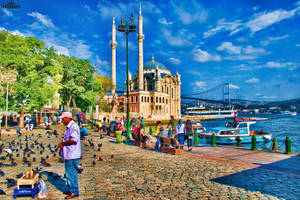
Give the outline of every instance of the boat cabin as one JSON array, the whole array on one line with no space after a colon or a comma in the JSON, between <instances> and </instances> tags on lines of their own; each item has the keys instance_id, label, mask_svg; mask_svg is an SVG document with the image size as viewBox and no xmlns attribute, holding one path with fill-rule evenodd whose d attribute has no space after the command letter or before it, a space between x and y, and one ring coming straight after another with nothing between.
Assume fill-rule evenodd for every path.
<instances>
[{"instance_id":1,"label":"boat cabin","mask_svg":"<svg viewBox=\"0 0 300 200\"><path fill-rule=\"evenodd\" d=\"M226 127L217 127L212 129L212 133L213 133L216 135L250 135L253 133L251 132L250 131L250 126L251 124L255 124L257 122L251 121L247 121L243 122L227 122L225 126Z\"/></svg>"}]
</instances>

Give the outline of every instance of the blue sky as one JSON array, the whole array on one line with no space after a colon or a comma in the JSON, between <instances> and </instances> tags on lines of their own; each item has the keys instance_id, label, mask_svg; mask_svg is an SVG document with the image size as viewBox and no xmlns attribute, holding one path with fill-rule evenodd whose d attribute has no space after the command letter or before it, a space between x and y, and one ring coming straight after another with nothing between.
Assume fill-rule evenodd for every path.
<instances>
[{"instance_id":1,"label":"blue sky","mask_svg":"<svg viewBox=\"0 0 300 200\"><path fill-rule=\"evenodd\" d=\"M189 1L175 0L154 0L152 1L141 1L144 24L144 62L150 61L153 53L156 61L163 63L174 74L177 70L182 76L182 93L187 94L204 91L226 82L230 82L233 95L244 99L273 101L300 97L300 1L282 0L239 0L234 1L224 0L193 0ZM126 0L122 1L94 0L79 1L71 0L60 1L14 0L22 7L18 9L0 9L0 30L8 30L15 34L34 37L45 42L49 46L53 46L59 53L89 60L96 65L100 75L110 76L111 51L110 46L112 17L116 16L116 24L120 24L120 16L129 17L132 12L137 22L139 1ZM126 64L125 37L123 33L117 33L117 83L124 86ZM131 74L136 75L138 59L138 52L136 34L129 34L129 62Z\"/></svg>"}]
</instances>

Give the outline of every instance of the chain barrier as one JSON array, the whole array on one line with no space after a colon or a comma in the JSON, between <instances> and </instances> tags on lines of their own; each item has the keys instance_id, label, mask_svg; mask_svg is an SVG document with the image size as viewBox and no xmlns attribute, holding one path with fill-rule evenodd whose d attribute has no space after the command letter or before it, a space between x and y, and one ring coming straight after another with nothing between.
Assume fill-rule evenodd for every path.
<instances>
[{"instance_id":1,"label":"chain barrier","mask_svg":"<svg viewBox=\"0 0 300 200\"><path fill-rule=\"evenodd\" d=\"M300 152L298 148L292 143L290 144L293 146L294 150L297 150L295 151L291 151L294 152L298 152L299 153Z\"/></svg>"},{"instance_id":2,"label":"chain barrier","mask_svg":"<svg viewBox=\"0 0 300 200\"><path fill-rule=\"evenodd\" d=\"M283 143L278 146L278 149L280 149L280 148L284 143L285 145L285 141L283 141Z\"/></svg>"}]
</instances>

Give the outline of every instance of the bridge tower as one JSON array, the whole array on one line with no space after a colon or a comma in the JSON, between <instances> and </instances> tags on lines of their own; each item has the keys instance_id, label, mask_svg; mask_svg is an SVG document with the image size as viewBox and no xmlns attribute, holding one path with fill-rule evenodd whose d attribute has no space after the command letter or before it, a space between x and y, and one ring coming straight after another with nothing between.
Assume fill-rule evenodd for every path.
<instances>
[{"instance_id":1,"label":"bridge tower","mask_svg":"<svg viewBox=\"0 0 300 200\"><path fill-rule=\"evenodd\" d=\"M230 84L228 83L224 83L223 86L223 99L224 103L227 99L229 107L231 107L230 92Z\"/></svg>"}]
</instances>

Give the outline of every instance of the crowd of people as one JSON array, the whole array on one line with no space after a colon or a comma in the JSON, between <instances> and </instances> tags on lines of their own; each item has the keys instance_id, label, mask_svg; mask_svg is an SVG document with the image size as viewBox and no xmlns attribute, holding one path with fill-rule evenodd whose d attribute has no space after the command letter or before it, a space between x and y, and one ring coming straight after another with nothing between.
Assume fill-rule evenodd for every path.
<instances>
[{"instance_id":1,"label":"crowd of people","mask_svg":"<svg viewBox=\"0 0 300 200\"><path fill-rule=\"evenodd\" d=\"M130 121L130 132L138 135L138 140L144 143L148 143L150 146L153 142L156 150L160 150L162 145L159 140L159 137L164 137L173 138L174 143L173 146L182 149L186 140L189 152L192 150L194 135L194 129L190 120L187 120L185 124L181 119L177 121L172 115L170 120L166 127L162 126L161 121L158 121L155 126L153 134L151 134L145 130L145 121L143 117L132 118ZM104 117L102 120L92 120L93 127L97 129L100 134L104 134L113 133L116 131L121 131L125 140L127 134L127 130L126 126L127 124L127 120L125 116L120 118L116 117L112 120ZM81 128L82 130L82 137L84 137L83 130L87 136L88 132L84 124Z\"/></svg>"}]
</instances>

